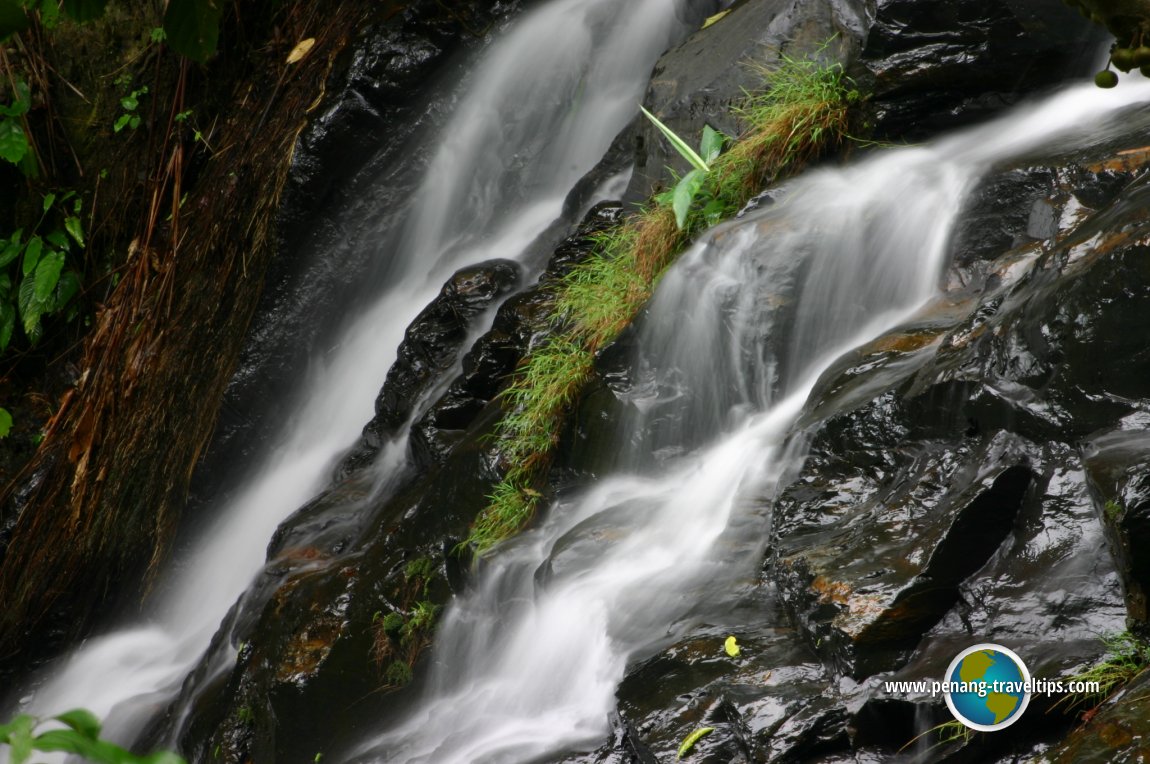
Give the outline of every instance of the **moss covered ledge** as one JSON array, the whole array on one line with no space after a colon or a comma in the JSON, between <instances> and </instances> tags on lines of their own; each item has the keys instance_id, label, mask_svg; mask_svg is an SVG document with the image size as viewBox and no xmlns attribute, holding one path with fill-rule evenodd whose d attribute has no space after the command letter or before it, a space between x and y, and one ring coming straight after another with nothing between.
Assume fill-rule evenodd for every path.
<instances>
[{"instance_id":1,"label":"moss covered ledge","mask_svg":"<svg viewBox=\"0 0 1150 764\"><path fill-rule=\"evenodd\" d=\"M472 526L467 542L480 554L524 528L534 518L564 419L592 376L595 354L617 337L650 298L662 273L711 220L733 216L762 188L792 174L816 158L843 145L850 137L851 107L861 99L840 65L818 61L817 52L810 58L783 57L777 66L761 69L765 89L749 96L735 112L743 126L742 134L711 163L681 228L677 223L670 192L659 195L613 230L595 236L595 253L563 278L554 293L553 333L526 356L501 395L506 411L496 430L506 471L489 498L490 502Z\"/></svg>"}]
</instances>

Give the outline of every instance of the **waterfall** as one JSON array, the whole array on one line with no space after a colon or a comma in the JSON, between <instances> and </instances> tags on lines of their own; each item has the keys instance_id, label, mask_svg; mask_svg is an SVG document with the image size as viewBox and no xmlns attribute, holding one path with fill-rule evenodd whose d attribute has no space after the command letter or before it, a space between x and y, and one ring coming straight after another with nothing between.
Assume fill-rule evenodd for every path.
<instances>
[{"instance_id":1,"label":"waterfall","mask_svg":"<svg viewBox=\"0 0 1150 764\"><path fill-rule=\"evenodd\" d=\"M1150 97L1150 85L1124 83L1117 93L1079 86L997 121L924 147L880 151L852 167L814 172L790 184L775 203L709 232L681 258L660 284L641 333L642 363L653 369L656 392L629 425L639 429L661 409L673 409L697 448L669 456L654 474L617 474L550 508L539 526L498 548L472 591L449 606L432 647L431 675L423 695L407 716L345 754L346 760L462 764L535 761L602 744L609 732L608 718L627 665L671 643L703 618L722 624L723 613L753 582L769 536L771 495L795 457L786 450L788 435L819 375L843 352L910 318L934 297L946 263L953 224L975 182L996 163L1055 145L1069 150L1112 137L1121 128L1106 126L1117 110ZM671 446L681 433L663 433L651 447Z\"/></svg>"},{"instance_id":2,"label":"waterfall","mask_svg":"<svg viewBox=\"0 0 1150 764\"><path fill-rule=\"evenodd\" d=\"M455 87L456 110L443 131L421 186L410 201L404 230L397 235L386 284L360 317L353 319L338 346L316 362L298 398L302 403L268 451L259 458L227 505L214 511L220 520L205 532L188 560L178 560L158 605L145 619L92 639L51 666L15 699L20 711L48 714L82 706L109 720L108 732L129 741L135 728L169 700L207 646L225 614L260 569L268 539L286 517L322 489L336 458L350 446L373 414L372 406L407 326L456 269L494 257L521 258L529 244L560 216L566 194L594 165L635 112L656 57L687 30L680 13L689 0L554 0L516 21ZM381 485L404 465L404 437L385 448L376 465Z\"/></svg>"}]
</instances>

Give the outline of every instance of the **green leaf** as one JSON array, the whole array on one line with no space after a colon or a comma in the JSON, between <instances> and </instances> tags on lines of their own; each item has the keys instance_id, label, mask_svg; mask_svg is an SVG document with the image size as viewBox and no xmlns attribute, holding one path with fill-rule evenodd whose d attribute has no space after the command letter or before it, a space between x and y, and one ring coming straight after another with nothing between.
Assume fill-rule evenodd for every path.
<instances>
[{"instance_id":1,"label":"green leaf","mask_svg":"<svg viewBox=\"0 0 1150 764\"><path fill-rule=\"evenodd\" d=\"M30 151L30 145L20 122L13 118L0 119L0 158L14 164L19 164Z\"/></svg>"},{"instance_id":2,"label":"green leaf","mask_svg":"<svg viewBox=\"0 0 1150 764\"><path fill-rule=\"evenodd\" d=\"M26 277L21 283L18 290L18 302L21 320L25 333L34 345L40 335L40 319L43 312L43 304L35 298L34 279Z\"/></svg>"},{"instance_id":3,"label":"green leaf","mask_svg":"<svg viewBox=\"0 0 1150 764\"><path fill-rule=\"evenodd\" d=\"M13 731L22 726L27 725L30 732L36 723L36 719L29 715L24 714L17 717L7 724L0 724L0 744L8 744L10 741L10 737Z\"/></svg>"},{"instance_id":4,"label":"green leaf","mask_svg":"<svg viewBox=\"0 0 1150 764\"><path fill-rule=\"evenodd\" d=\"M28 112L31 104L30 89L27 83L21 79L16 79L16 99L10 106L0 106L0 115L11 117L18 117L23 115ZM1 4L7 0L0 0Z\"/></svg>"},{"instance_id":5,"label":"green leaf","mask_svg":"<svg viewBox=\"0 0 1150 764\"><path fill-rule=\"evenodd\" d=\"M63 231L59 229L53 229L52 231L46 234L44 238L51 244L59 249L66 250L70 249L70 244L69 240Z\"/></svg>"},{"instance_id":6,"label":"green leaf","mask_svg":"<svg viewBox=\"0 0 1150 764\"><path fill-rule=\"evenodd\" d=\"M78 708L58 715L53 718L64 723L80 734L92 740L98 739L101 731L101 723L89 710Z\"/></svg>"},{"instance_id":7,"label":"green leaf","mask_svg":"<svg viewBox=\"0 0 1150 764\"><path fill-rule=\"evenodd\" d=\"M134 111L139 105L137 94L134 93L122 98L120 102L123 108L128 111Z\"/></svg>"},{"instance_id":8,"label":"green leaf","mask_svg":"<svg viewBox=\"0 0 1150 764\"><path fill-rule=\"evenodd\" d=\"M114 123L114 132L119 132L127 125L133 116L129 113L120 116Z\"/></svg>"},{"instance_id":9,"label":"green leaf","mask_svg":"<svg viewBox=\"0 0 1150 764\"><path fill-rule=\"evenodd\" d=\"M726 140L725 136L708 125L705 124L700 144L700 154L708 164L718 157Z\"/></svg>"},{"instance_id":10,"label":"green leaf","mask_svg":"<svg viewBox=\"0 0 1150 764\"><path fill-rule=\"evenodd\" d=\"M705 178L705 173L697 169L691 171L684 176L675 187L672 205L678 228L683 229L692 204Z\"/></svg>"},{"instance_id":11,"label":"green leaf","mask_svg":"<svg viewBox=\"0 0 1150 764\"><path fill-rule=\"evenodd\" d=\"M58 25L59 17L59 5L58 0L41 0L39 11L42 25L49 30L53 29Z\"/></svg>"},{"instance_id":12,"label":"green leaf","mask_svg":"<svg viewBox=\"0 0 1150 764\"><path fill-rule=\"evenodd\" d=\"M8 733L8 743L11 747L10 764L23 764L31 754L33 750L33 738L32 733L36 723L36 719L28 715L19 715L11 724Z\"/></svg>"},{"instance_id":13,"label":"green leaf","mask_svg":"<svg viewBox=\"0 0 1150 764\"><path fill-rule=\"evenodd\" d=\"M13 424L13 419L10 413L4 408L0 407L0 438L7 437Z\"/></svg>"},{"instance_id":14,"label":"green leaf","mask_svg":"<svg viewBox=\"0 0 1150 764\"><path fill-rule=\"evenodd\" d=\"M29 241L24 250L24 256L22 266L22 275L26 277L34 271L38 265L43 247L43 242L39 236L33 236Z\"/></svg>"},{"instance_id":15,"label":"green leaf","mask_svg":"<svg viewBox=\"0 0 1150 764\"><path fill-rule=\"evenodd\" d=\"M22 244L21 240L23 228L16 230L8 240L0 240L0 268L6 266L18 257L22 250Z\"/></svg>"},{"instance_id":16,"label":"green leaf","mask_svg":"<svg viewBox=\"0 0 1150 764\"><path fill-rule=\"evenodd\" d=\"M35 747L42 752L65 752L79 755L90 761L106 764L129 764L136 761L136 757L129 752L109 742L91 739L77 731L70 730L51 730L40 734L35 740Z\"/></svg>"},{"instance_id":17,"label":"green leaf","mask_svg":"<svg viewBox=\"0 0 1150 764\"><path fill-rule=\"evenodd\" d=\"M82 223L79 217L73 216L65 217L65 228L72 237L81 247L85 246L83 234Z\"/></svg>"},{"instance_id":18,"label":"green leaf","mask_svg":"<svg viewBox=\"0 0 1150 764\"><path fill-rule=\"evenodd\" d=\"M0 303L0 351L5 350L10 343L16 324L16 306L9 300L5 300Z\"/></svg>"},{"instance_id":19,"label":"green leaf","mask_svg":"<svg viewBox=\"0 0 1150 764\"><path fill-rule=\"evenodd\" d=\"M64 253L53 250L49 250L41 259L36 269L34 279L34 293L36 300L43 305L47 305L56 288L65 260Z\"/></svg>"},{"instance_id":20,"label":"green leaf","mask_svg":"<svg viewBox=\"0 0 1150 764\"><path fill-rule=\"evenodd\" d=\"M51 310L54 312L58 311L67 306L79 291L81 286L79 274L75 271L69 270L61 274L51 306Z\"/></svg>"},{"instance_id":21,"label":"green leaf","mask_svg":"<svg viewBox=\"0 0 1150 764\"><path fill-rule=\"evenodd\" d=\"M683 758L691 750L698 740L714 731L714 727L705 727L697 729L688 735L678 749L677 760Z\"/></svg>"},{"instance_id":22,"label":"green leaf","mask_svg":"<svg viewBox=\"0 0 1150 764\"><path fill-rule=\"evenodd\" d=\"M73 19L78 22L84 22L96 19L103 15L108 0L64 0L63 6L65 12Z\"/></svg>"},{"instance_id":23,"label":"green leaf","mask_svg":"<svg viewBox=\"0 0 1150 764\"><path fill-rule=\"evenodd\" d=\"M712 226L717 224L725 217L726 211L726 205L721 199L713 198L702 208L702 215L707 225Z\"/></svg>"},{"instance_id":24,"label":"green leaf","mask_svg":"<svg viewBox=\"0 0 1150 764\"><path fill-rule=\"evenodd\" d=\"M169 46L181 54L198 62L203 62L216 50L222 6L222 0L169 0L163 23L163 27Z\"/></svg>"},{"instance_id":25,"label":"green leaf","mask_svg":"<svg viewBox=\"0 0 1150 764\"><path fill-rule=\"evenodd\" d=\"M652 114L640 105L640 110L668 139L676 150L695 168L705 173L709 171L709 165L681 138Z\"/></svg>"},{"instance_id":26,"label":"green leaf","mask_svg":"<svg viewBox=\"0 0 1150 764\"><path fill-rule=\"evenodd\" d=\"M176 754L170 752L162 751L135 758L136 764L186 764L185 760Z\"/></svg>"},{"instance_id":27,"label":"green leaf","mask_svg":"<svg viewBox=\"0 0 1150 764\"><path fill-rule=\"evenodd\" d=\"M8 36L21 32L30 25L30 21L19 0L0 0L0 41L4 41Z\"/></svg>"}]
</instances>

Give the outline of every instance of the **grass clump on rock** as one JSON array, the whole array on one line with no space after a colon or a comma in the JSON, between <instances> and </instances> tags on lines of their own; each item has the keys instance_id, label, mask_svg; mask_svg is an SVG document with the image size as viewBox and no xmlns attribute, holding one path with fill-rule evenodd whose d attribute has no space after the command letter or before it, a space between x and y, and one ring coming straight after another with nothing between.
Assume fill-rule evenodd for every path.
<instances>
[{"instance_id":1,"label":"grass clump on rock","mask_svg":"<svg viewBox=\"0 0 1150 764\"><path fill-rule=\"evenodd\" d=\"M736 111L745 129L709 166L692 198L691 206L679 226L673 207L673 190L660 195L613 230L595 236L593 254L561 279L553 299L553 332L522 361L509 386L501 393L507 412L495 431L507 472L489 497L490 503L474 522L467 542L481 553L519 531L530 521L542 496L540 489L565 417L593 372L595 355L627 326L650 297L661 274L699 231L721 218L732 216L765 186L792 173L848 138L849 107L860 98L840 65L783 56L778 66L760 68L768 89L749 96Z\"/></svg>"}]
</instances>

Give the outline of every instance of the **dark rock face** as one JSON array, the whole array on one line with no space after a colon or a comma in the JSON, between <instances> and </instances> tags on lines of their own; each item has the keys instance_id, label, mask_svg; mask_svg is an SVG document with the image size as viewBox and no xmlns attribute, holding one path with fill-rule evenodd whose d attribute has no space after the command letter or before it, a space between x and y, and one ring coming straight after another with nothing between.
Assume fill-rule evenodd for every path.
<instances>
[{"instance_id":1,"label":"dark rock face","mask_svg":"<svg viewBox=\"0 0 1150 764\"><path fill-rule=\"evenodd\" d=\"M396 436L415 413L420 402L434 393L435 386L454 364L471 330L475 318L519 285L520 269L515 262L503 260L493 260L462 269L452 276L435 300L416 317L408 328L375 405L376 415L365 428L361 439L337 470L338 475L346 475L369 462L378 451L384 440Z\"/></svg>"},{"instance_id":2,"label":"dark rock face","mask_svg":"<svg viewBox=\"0 0 1150 764\"><path fill-rule=\"evenodd\" d=\"M693 145L707 123L727 135L737 135L741 129L731 110L743 100L746 92L763 88L763 74L753 66L770 66L792 51L808 51L831 39L823 55L828 60L847 64L856 58L866 33L866 8L862 0L834 0L811 3L792 0L753 0L733 5L728 14L663 56L656 65L644 106ZM634 146L635 170L624 200L643 202L663 183L668 165L681 175L690 168L654 127L640 115L624 136Z\"/></svg>"},{"instance_id":3,"label":"dark rock face","mask_svg":"<svg viewBox=\"0 0 1150 764\"><path fill-rule=\"evenodd\" d=\"M858 131L885 140L914 141L984 119L1031 94L1052 87L1070 77L1087 75L1106 39L1106 34L1070 9L1038 0L963 0L941 3L918 0L832 0L814 3L791 0L751 0L735 4L730 13L664 55L656 65L644 106L692 144L706 123L728 135L738 135L739 125L731 112L748 91L763 88L763 74L754 67L776 65L784 55L804 55L826 43L818 56L829 63L840 63L868 97L867 114ZM648 121L639 116L620 140L633 146L636 170L624 199L640 203L660 187L667 165L681 174L689 168Z\"/></svg>"},{"instance_id":4,"label":"dark rock face","mask_svg":"<svg viewBox=\"0 0 1150 764\"><path fill-rule=\"evenodd\" d=\"M878 0L874 17L861 57L860 84L872 96L874 136L881 139L916 140L984 118L1036 91L1056 85L1069 76L1084 76L1094 64L1095 53L1106 40L1105 34L1068 7L1030 0L960 0L956 2L932 3L915 0Z\"/></svg>"}]
</instances>

